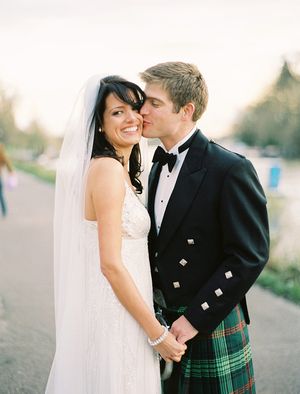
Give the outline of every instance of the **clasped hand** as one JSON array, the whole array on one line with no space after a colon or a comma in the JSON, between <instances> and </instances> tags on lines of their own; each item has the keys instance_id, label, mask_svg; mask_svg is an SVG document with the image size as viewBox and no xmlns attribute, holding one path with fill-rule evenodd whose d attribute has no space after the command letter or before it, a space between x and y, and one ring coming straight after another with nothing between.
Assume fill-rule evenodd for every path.
<instances>
[{"instance_id":1,"label":"clasped hand","mask_svg":"<svg viewBox=\"0 0 300 394\"><path fill-rule=\"evenodd\" d=\"M180 344L176 339L174 335L170 332L169 332L165 340L155 347L156 349L160 354L163 359L167 362L171 361L172 360L176 362L180 362L183 355L184 354L187 347L185 344Z\"/></svg>"},{"instance_id":2,"label":"clasped hand","mask_svg":"<svg viewBox=\"0 0 300 394\"><path fill-rule=\"evenodd\" d=\"M172 360L180 363L183 353L184 354L187 347L185 344L187 341L193 338L198 334L198 330L194 328L190 322L183 316L180 316L177 320L173 322L169 333L167 337L160 345L156 346L156 348L166 362Z\"/></svg>"}]
</instances>

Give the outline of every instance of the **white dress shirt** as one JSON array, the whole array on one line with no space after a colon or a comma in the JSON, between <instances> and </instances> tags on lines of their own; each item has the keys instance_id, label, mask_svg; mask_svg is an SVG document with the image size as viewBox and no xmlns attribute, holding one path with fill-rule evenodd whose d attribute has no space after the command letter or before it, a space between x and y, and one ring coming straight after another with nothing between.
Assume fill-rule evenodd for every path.
<instances>
[{"instance_id":1,"label":"white dress shirt","mask_svg":"<svg viewBox=\"0 0 300 394\"><path fill-rule=\"evenodd\" d=\"M170 197L175 185L181 168L187 153L189 149L187 149L180 153L178 152L178 148L188 140L192 135L195 131L197 127L195 126L189 133L170 150L169 149L168 153L172 153L177 155L177 159L174 167L170 173L168 169L168 165L164 165L161 171L155 197L154 208L155 220L157 233L159 233L164 214ZM165 150L164 146L161 147Z\"/></svg>"}]
</instances>

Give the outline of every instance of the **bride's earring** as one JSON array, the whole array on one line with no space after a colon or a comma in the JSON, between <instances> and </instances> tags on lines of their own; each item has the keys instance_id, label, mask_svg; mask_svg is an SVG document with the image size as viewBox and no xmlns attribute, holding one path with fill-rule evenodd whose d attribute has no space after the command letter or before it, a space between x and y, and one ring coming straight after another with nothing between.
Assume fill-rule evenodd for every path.
<instances>
[{"instance_id":1,"label":"bride's earring","mask_svg":"<svg viewBox=\"0 0 300 394\"><path fill-rule=\"evenodd\" d=\"M101 127L98 128L100 129L98 129L101 134L103 132Z\"/></svg>"}]
</instances>

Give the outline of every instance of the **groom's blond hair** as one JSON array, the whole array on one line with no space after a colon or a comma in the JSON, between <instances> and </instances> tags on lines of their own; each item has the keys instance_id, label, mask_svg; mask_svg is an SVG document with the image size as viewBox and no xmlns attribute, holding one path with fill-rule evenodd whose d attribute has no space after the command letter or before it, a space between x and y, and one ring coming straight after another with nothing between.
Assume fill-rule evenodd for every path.
<instances>
[{"instance_id":1,"label":"groom's blond hair","mask_svg":"<svg viewBox=\"0 0 300 394\"><path fill-rule=\"evenodd\" d=\"M195 108L193 116L193 121L197 121L202 115L207 107L208 97L208 91L206 83L202 75L196 66L190 63L178 62L166 62L164 63L160 63L147 69L140 74L142 81L149 84L158 84L167 92L174 105L175 112L178 112L185 105L190 102L194 104Z\"/></svg>"}]
</instances>

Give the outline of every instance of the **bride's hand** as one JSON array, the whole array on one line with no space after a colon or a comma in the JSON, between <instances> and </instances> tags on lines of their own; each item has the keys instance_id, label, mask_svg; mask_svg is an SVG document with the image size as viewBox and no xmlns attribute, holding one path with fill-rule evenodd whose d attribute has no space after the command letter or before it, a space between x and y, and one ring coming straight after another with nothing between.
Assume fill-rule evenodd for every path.
<instances>
[{"instance_id":1,"label":"bride's hand","mask_svg":"<svg viewBox=\"0 0 300 394\"><path fill-rule=\"evenodd\" d=\"M155 348L160 354L162 358L166 361L170 361L172 360L176 362L180 362L182 355L184 354L187 347L185 344L182 344L178 343L173 334L169 332L166 338L159 345L155 346Z\"/></svg>"}]
</instances>

